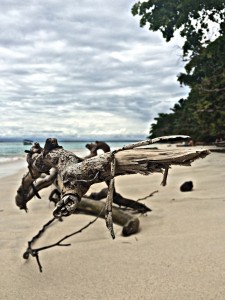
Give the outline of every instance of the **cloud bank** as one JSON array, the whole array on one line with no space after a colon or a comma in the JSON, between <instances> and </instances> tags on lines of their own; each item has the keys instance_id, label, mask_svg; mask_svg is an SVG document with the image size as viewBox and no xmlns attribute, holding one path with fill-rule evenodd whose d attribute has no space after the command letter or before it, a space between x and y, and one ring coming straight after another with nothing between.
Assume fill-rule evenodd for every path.
<instances>
[{"instance_id":1,"label":"cloud bank","mask_svg":"<svg viewBox=\"0 0 225 300\"><path fill-rule=\"evenodd\" d=\"M134 1L120 0L116 1L102 0L63 1L59 0L40 0L25 2L10 0L2 0L0 15L0 75L0 89L1 93L0 106L0 137L29 137L33 136L81 139L144 138L148 135L150 125L159 112L167 112L181 98L186 96L189 91L185 88L180 88L175 76L184 70L179 47L180 41L177 37L172 43L167 44L158 33L154 33L139 27L138 18L134 18L130 11Z\"/></svg>"}]
</instances>

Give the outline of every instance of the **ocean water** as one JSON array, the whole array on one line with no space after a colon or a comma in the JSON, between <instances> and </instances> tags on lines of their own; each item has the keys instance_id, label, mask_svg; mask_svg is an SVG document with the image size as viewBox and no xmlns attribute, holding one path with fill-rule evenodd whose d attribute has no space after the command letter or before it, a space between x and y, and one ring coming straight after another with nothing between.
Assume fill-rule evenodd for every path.
<instances>
[{"instance_id":1,"label":"ocean water","mask_svg":"<svg viewBox=\"0 0 225 300\"><path fill-rule=\"evenodd\" d=\"M25 145L21 142L0 142L0 177L8 176L18 172L21 169L27 167L26 158L26 154L24 151L30 149L32 145ZM74 152L77 156L84 157L90 153L88 149L84 146L90 142L58 142L61 147L62 145L64 149ZM115 142L107 142L111 149L114 150L133 142L121 141L117 141ZM41 147L44 147L44 142L42 143L40 142Z\"/></svg>"}]
</instances>

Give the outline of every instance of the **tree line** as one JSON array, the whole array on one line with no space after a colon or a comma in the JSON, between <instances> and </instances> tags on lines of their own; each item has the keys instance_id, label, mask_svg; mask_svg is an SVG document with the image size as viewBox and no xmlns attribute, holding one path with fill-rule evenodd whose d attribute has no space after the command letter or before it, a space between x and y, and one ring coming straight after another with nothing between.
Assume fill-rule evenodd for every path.
<instances>
[{"instance_id":1,"label":"tree line","mask_svg":"<svg viewBox=\"0 0 225 300\"><path fill-rule=\"evenodd\" d=\"M192 139L197 141L212 142L219 138L225 140L225 1L219 0L200 1L186 0L148 0L150 1L139 2L134 5L132 9L133 15L140 15L140 27L149 25L149 30L156 31L161 31L163 36L167 42L170 41L176 31L184 38L183 51L183 58L186 63L184 73L179 74L178 79L180 85L185 85L190 87L190 92L186 99L181 99L171 109L171 113L159 113L151 127L149 133L151 138L158 136L173 134L183 134L190 135Z\"/></svg>"}]
</instances>

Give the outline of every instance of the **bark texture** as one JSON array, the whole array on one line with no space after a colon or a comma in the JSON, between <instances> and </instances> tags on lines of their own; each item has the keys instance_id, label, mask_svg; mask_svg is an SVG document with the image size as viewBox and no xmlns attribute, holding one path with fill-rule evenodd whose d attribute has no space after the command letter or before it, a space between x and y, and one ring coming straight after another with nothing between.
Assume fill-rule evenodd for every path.
<instances>
[{"instance_id":1,"label":"bark texture","mask_svg":"<svg viewBox=\"0 0 225 300\"><path fill-rule=\"evenodd\" d=\"M108 193L106 199L106 207L105 212L106 224L114 238L112 223L112 207L114 188L114 177L123 175L136 174L148 175L157 172L164 173L162 184L165 185L169 167L175 165L190 166L193 161L199 158L203 158L209 154L209 150L197 150L194 148L190 149L162 150L147 148L135 148L145 146L156 142L180 138L179 136L171 136L157 138L153 140L142 141L135 144L131 144L112 152L107 152L103 154L86 159L81 158L77 156L72 152L63 149L58 143L56 139L47 139L44 149L29 154L29 172L23 177L21 185L17 191L16 200L16 204L22 209L26 209L26 204L34 195L38 195L38 191L54 182L61 194L61 198L56 207L53 213L55 217L59 218L63 216L67 216L73 213L92 184L98 183L104 181L108 183L109 187ZM45 180L41 179L43 172L45 175ZM190 137L180 136L184 139Z\"/></svg>"},{"instance_id":2,"label":"bark texture","mask_svg":"<svg viewBox=\"0 0 225 300\"><path fill-rule=\"evenodd\" d=\"M54 173L58 175L58 182L61 187L62 195L69 193L77 194L80 198L86 193L92 184L111 180L111 170L110 165L112 157L111 152L100 155L83 161L73 153L60 148L58 149L54 149L44 156L43 157L42 153L37 156L32 165L32 175L30 171L23 178L21 187L19 189L16 198L17 205L22 208L30 200L34 194L32 191L31 182L38 188L38 181L34 183L36 179L40 177L42 173L47 173L51 182L55 180ZM134 174L141 174L146 175L158 172L162 173L167 168L173 165L190 166L193 161L199 158L203 158L210 153L208 150L197 150L193 149L189 150L153 150L149 148L142 148L138 149L135 149L123 151L115 153L116 165L115 176ZM24 199L24 196L28 195L30 196ZM52 168L55 170L50 172Z\"/></svg>"}]
</instances>

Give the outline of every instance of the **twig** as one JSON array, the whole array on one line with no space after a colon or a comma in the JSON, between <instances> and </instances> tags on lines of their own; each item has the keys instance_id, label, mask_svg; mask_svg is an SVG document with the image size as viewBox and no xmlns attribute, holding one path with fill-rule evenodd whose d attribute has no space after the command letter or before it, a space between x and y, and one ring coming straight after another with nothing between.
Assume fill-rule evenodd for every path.
<instances>
[{"instance_id":1,"label":"twig","mask_svg":"<svg viewBox=\"0 0 225 300\"><path fill-rule=\"evenodd\" d=\"M28 242L28 247L27 249L28 253L28 257L29 255L29 251L31 248L32 243L34 243L44 232L49 225L55 221L53 220L56 220L55 216L54 218L53 218L50 220L44 225L43 226L41 230L39 230L39 232L29 241ZM26 257L26 252L24 254Z\"/></svg>"},{"instance_id":2,"label":"twig","mask_svg":"<svg viewBox=\"0 0 225 300\"><path fill-rule=\"evenodd\" d=\"M143 141L142 141L124 146L123 147L113 151L113 153L115 153L126 150L130 150L135 148L152 144L159 142L164 142L172 140L177 140L190 139L190 136L182 135L172 135L170 136L164 136L156 138Z\"/></svg>"},{"instance_id":3,"label":"twig","mask_svg":"<svg viewBox=\"0 0 225 300\"><path fill-rule=\"evenodd\" d=\"M113 227L112 210L113 196L115 188L115 178L114 180L115 173L116 161L114 155L115 154L112 154L111 169L111 177L106 200L105 211L105 215L106 225L109 230L111 235L114 240L115 238Z\"/></svg>"},{"instance_id":4,"label":"twig","mask_svg":"<svg viewBox=\"0 0 225 300\"><path fill-rule=\"evenodd\" d=\"M155 191L151 193L147 196L142 198L137 199L136 201L138 202L142 200L144 200L148 198L153 196L154 194L158 192L158 190Z\"/></svg>"},{"instance_id":5,"label":"twig","mask_svg":"<svg viewBox=\"0 0 225 300\"><path fill-rule=\"evenodd\" d=\"M163 178L163 179L161 183L162 186L166 186L167 182L168 173L169 167L170 166L166 166L164 171Z\"/></svg>"},{"instance_id":6,"label":"twig","mask_svg":"<svg viewBox=\"0 0 225 300\"><path fill-rule=\"evenodd\" d=\"M103 206L103 208L97 217L86 225L77 231L65 236L57 242L46 246L34 249L32 249L32 245L31 244L43 233L47 226L48 226L56 219L54 218L44 225L42 229L39 231L37 235L33 237L31 241L28 242L28 247L26 251L23 255L24 260L25 259L28 259L30 255L36 258L37 263L39 268L39 271L42 272L42 266L40 262L39 256L39 252L56 246L69 246L72 244L62 244L63 241L76 234L80 233L91 225L98 219L104 208Z\"/></svg>"}]
</instances>

